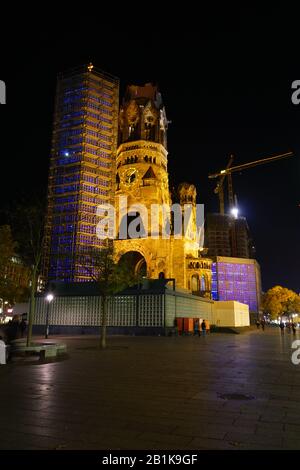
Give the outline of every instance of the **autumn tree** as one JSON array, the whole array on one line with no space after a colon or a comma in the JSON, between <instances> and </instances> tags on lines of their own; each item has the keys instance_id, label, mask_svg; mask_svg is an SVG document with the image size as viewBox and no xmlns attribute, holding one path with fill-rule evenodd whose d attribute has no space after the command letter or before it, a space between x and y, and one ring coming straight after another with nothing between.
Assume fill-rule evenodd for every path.
<instances>
[{"instance_id":1,"label":"autumn tree","mask_svg":"<svg viewBox=\"0 0 300 470\"><path fill-rule=\"evenodd\" d=\"M12 287L11 282L7 274L7 269L15 253L16 248L16 244L13 239L10 226L8 225L0 226L0 298L12 301L9 297L13 297L12 292Z\"/></svg>"},{"instance_id":2,"label":"autumn tree","mask_svg":"<svg viewBox=\"0 0 300 470\"><path fill-rule=\"evenodd\" d=\"M265 294L264 293L262 304L264 312L270 315L272 319L276 319L281 316L285 315L289 316L294 313L300 313L300 296L293 291L284 287L280 286L276 286L268 290Z\"/></svg>"}]
</instances>

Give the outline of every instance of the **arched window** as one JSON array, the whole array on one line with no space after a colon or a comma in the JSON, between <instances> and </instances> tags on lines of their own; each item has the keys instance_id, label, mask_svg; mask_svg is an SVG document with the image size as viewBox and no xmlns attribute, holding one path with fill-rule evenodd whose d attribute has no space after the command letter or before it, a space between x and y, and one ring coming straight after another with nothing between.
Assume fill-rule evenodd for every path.
<instances>
[{"instance_id":1,"label":"arched window","mask_svg":"<svg viewBox=\"0 0 300 470\"><path fill-rule=\"evenodd\" d=\"M194 292L199 292L199 276L197 274L193 274L195 275L192 275L191 280L191 291Z\"/></svg>"},{"instance_id":2,"label":"arched window","mask_svg":"<svg viewBox=\"0 0 300 470\"><path fill-rule=\"evenodd\" d=\"M204 275L202 275L201 278L201 291L205 291L206 289L206 280Z\"/></svg>"}]
</instances>

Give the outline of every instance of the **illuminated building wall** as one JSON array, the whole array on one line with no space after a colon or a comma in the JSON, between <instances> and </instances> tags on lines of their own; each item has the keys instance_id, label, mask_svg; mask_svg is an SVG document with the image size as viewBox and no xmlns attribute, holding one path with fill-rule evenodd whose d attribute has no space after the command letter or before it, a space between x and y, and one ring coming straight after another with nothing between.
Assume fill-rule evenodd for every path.
<instances>
[{"instance_id":1,"label":"illuminated building wall","mask_svg":"<svg viewBox=\"0 0 300 470\"><path fill-rule=\"evenodd\" d=\"M223 257L216 257L212 266L212 298L215 300L225 301L226 300L235 300L247 304L251 312L259 312L261 290L260 267L256 260L250 259Z\"/></svg>"},{"instance_id":2,"label":"illuminated building wall","mask_svg":"<svg viewBox=\"0 0 300 470\"><path fill-rule=\"evenodd\" d=\"M113 202L114 192L113 184L115 172L115 156L117 144L119 82L117 78L96 69L91 65L58 76L53 129L53 134L48 187L48 208L45 232L45 242L43 260L43 275L46 280L62 280L68 282L91 280L93 274L84 267L84 254L92 248L99 248L103 242L96 237L96 209L100 203Z\"/></svg>"}]
</instances>

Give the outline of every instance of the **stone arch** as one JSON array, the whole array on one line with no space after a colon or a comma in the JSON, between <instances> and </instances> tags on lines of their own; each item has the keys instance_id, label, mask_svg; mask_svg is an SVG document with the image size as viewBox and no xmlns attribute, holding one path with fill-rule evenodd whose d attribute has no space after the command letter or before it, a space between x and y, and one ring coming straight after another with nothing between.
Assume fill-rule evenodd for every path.
<instances>
[{"instance_id":1,"label":"stone arch","mask_svg":"<svg viewBox=\"0 0 300 470\"><path fill-rule=\"evenodd\" d=\"M146 277L147 275L147 263L145 257L139 251L135 251L133 250L122 254L121 255L118 261L119 265L124 263L134 274L141 276L139 277Z\"/></svg>"}]
</instances>

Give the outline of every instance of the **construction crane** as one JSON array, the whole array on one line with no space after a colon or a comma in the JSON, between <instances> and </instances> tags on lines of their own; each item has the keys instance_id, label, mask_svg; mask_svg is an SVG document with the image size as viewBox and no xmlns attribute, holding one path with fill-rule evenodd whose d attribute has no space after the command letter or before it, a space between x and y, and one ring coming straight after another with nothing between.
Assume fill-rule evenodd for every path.
<instances>
[{"instance_id":1,"label":"construction crane","mask_svg":"<svg viewBox=\"0 0 300 470\"><path fill-rule=\"evenodd\" d=\"M225 211L224 196L224 189L223 187L225 179L227 176L228 188L228 196L229 208L232 210L234 207L234 197L232 179L232 173L240 171L260 165L271 163L278 160L289 157L294 155L293 151L269 157L258 160L235 166L231 166L235 157L231 154L229 161L225 169L217 173L211 174L207 177L211 178L209 179L220 178L214 191L219 196L220 214L224 215Z\"/></svg>"}]
</instances>

